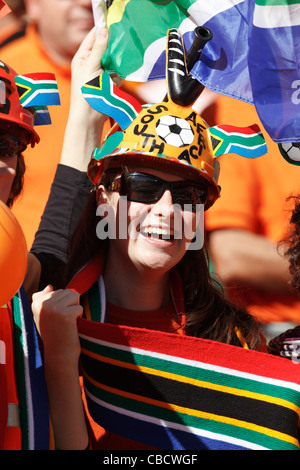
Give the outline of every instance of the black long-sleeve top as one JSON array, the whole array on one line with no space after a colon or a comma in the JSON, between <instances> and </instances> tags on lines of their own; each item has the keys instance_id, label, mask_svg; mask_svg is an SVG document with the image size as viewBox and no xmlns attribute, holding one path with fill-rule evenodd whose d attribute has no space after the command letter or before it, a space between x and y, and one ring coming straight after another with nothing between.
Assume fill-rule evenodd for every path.
<instances>
[{"instance_id":1,"label":"black long-sleeve top","mask_svg":"<svg viewBox=\"0 0 300 470\"><path fill-rule=\"evenodd\" d=\"M64 165L59 164L51 187L51 191L41 219L40 224L30 251L34 254L41 264L41 276L39 286L39 290L43 289L46 285L51 284L55 289L64 287L63 282L63 275L68 255L69 243L75 228L80 218L88 195L93 187L86 173Z\"/></svg>"}]
</instances>

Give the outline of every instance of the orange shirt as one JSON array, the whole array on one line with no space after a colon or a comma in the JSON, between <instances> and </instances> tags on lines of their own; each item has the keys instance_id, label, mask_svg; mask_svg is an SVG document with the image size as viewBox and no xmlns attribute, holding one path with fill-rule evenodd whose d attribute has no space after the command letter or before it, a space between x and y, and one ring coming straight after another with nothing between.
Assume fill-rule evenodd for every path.
<instances>
[{"instance_id":1,"label":"orange shirt","mask_svg":"<svg viewBox=\"0 0 300 470\"><path fill-rule=\"evenodd\" d=\"M264 129L253 106L221 95L217 101L216 123L245 126L256 123L260 125L268 146L268 154L253 160L230 154L220 157L221 169L219 183L221 187L221 197L205 215L205 227L208 232L218 229L229 228L238 228L247 230L253 233L263 235L276 242L281 240L287 235L288 225L294 201L287 202L287 197L300 193L300 167L287 163L281 155L276 144L272 141ZM268 294L247 287L239 299L260 322L279 321L300 321L300 302L294 298L275 294Z\"/></svg>"}]
</instances>

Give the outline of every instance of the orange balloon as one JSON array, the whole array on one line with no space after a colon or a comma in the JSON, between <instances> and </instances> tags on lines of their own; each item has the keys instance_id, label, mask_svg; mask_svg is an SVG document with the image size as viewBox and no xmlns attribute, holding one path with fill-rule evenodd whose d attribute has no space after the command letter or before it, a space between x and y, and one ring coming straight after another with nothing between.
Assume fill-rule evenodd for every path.
<instances>
[{"instance_id":1,"label":"orange balloon","mask_svg":"<svg viewBox=\"0 0 300 470\"><path fill-rule=\"evenodd\" d=\"M18 221L9 208L0 200L0 306L5 305L16 293L23 282L26 272L28 260L27 246L24 234Z\"/></svg>"}]
</instances>

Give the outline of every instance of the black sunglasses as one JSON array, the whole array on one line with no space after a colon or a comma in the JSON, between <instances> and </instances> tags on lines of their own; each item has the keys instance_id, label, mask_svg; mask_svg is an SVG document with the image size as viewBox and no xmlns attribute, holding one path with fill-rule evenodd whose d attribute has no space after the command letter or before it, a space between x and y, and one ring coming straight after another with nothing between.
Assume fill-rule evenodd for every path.
<instances>
[{"instance_id":1,"label":"black sunglasses","mask_svg":"<svg viewBox=\"0 0 300 470\"><path fill-rule=\"evenodd\" d=\"M169 182L155 176L138 172L129 172L116 177L107 188L108 190L119 192L120 196L126 196L129 201L144 203L149 204L157 202L162 196L166 190L170 190L174 204L179 204L182 209L189 208L184 205L190 205L193 212L194 211L200 210L199 205L203 204L204 205L207 199L207 188L203 183L203 185L187 181Z\"/></svg>"}]
</instances>

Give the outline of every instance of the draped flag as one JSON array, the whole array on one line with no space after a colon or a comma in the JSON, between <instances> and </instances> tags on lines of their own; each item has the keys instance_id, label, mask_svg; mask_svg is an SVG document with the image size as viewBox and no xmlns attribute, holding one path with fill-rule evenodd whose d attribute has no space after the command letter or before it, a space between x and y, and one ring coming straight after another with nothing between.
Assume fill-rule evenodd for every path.
<instances>
[{"instance_id":1,"label":"draped flag","mask_svg":"<svg viewBox=\"0 0 300 470\"><path fill-rule=\"evenodd\" d=\"M201 56L191 70L191 75L211 90L254 104L261 120L266 130L275 142L295 142L299 140L300 130L300 50L299 46L300 28L300 2L296 0L214 0L208 2L197 0L154 1L149 0L113 0L107 11L107 24L110 32L109 47L102 61L105 70L109 73L117 73L124 79L141 82L165 77L165 55L167 30L174 27L179 29L183 35L186 49L191 47L195 27L199 25L207 26L213 32L213 38L206 44ZM94 5L103 3L103 0L94 0Z\"/></svg>"},{"instance_id":2,"label":"draped flag","mask_svg":"<svg viewBox=\"0 0 300 470\"><path fill-rule=\"evenodd\" d=\"M174 450L299 450L298 432L300 393L299 365L278 357L208 340L154 331L91 322L81 318L79 322L79 333L82 350L82 368L87 401L90 413L94 420L106 429L159 449Z\"/></svg>"},{"instance_id":3,"label":"draped flag","mask_svg":"<svg viewBox=\"0 0 300 470\"><path fill-rule=\"evenodd\" d=\"M300 31L300 2L293 0L256 0L248 58L250 80L252 87L253 100L260 118L266 130L275 142L300 142L300 49L299 45Z\"/></svg>"}]
</instances>

